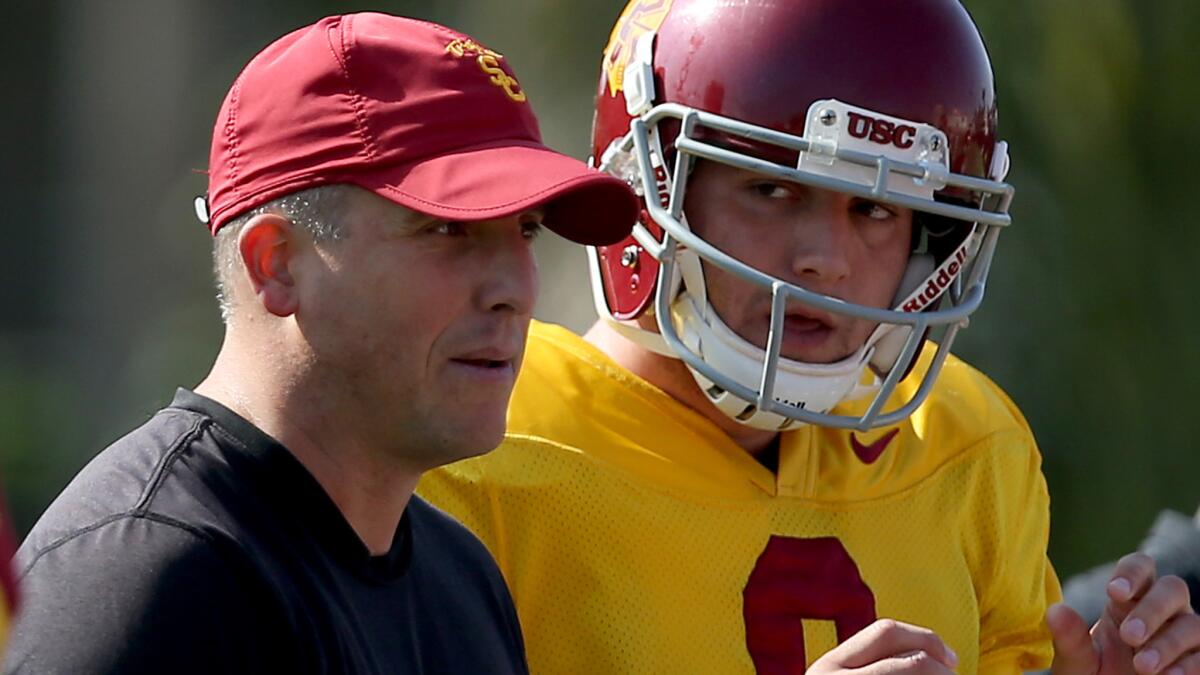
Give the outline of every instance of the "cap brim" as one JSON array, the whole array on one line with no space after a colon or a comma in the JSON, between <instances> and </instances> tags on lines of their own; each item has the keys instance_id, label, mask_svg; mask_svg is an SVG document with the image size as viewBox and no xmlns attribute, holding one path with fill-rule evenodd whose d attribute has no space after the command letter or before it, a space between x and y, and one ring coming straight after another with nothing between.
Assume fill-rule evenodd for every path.
<instances>
[{"instance_id":1,"label":"cap brim","mask_svg":"<svg viewBox=\"0 0 1200 675\"><path fill-rule=\"evenodd\" d=\"M545 208L544 224L555 233L582 244L603 245L615 243L628 236L637 218L639 207L637 198L624 182L595 170L579 161L529 141L507 141L468 148L405 165L375 171L355 182L405 207L440 218L456 220L486 220L515 214L537 207Z\"/></svg>"}]
</instances>

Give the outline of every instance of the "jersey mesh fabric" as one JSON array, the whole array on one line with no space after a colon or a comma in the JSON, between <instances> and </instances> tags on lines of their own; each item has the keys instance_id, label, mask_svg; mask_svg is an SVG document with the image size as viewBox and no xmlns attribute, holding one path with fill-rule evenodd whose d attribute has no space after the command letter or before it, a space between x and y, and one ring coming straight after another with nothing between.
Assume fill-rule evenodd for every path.
<instances>
[{"instance_id":1,"label":"jersey mesh fabric","mask_svg":"<svg viewBox=\"0 0 1200 675\"><path fill-rule=\"evenodd\" d=\"M849 432L809 427L783 435L778 473L767 471L708 422L562 329L536 324L510 413L510 435L500 450L426 475L418 490L476 532L499 561L519 609L532 673L739 673L796 672L875 617L889 617L934 628L961 656L960 672L1014 672L1047 666L1051 648L1041 623L1045 608L1059 596L1057 581L1046 559L1047 499L1036 449L1020 414L995 386L960 361L949 362L931 399L904 425L855 436L860 447L887 441L884 452L870 464L858 458Z\"/></svg>"}]
</instances>

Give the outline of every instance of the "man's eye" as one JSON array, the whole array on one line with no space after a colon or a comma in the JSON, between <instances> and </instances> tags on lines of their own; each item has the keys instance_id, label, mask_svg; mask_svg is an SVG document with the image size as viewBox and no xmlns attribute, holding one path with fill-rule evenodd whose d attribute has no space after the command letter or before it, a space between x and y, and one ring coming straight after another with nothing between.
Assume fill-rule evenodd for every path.
<instances>
[{"instance_id":1,"label":"man's eye","mask_svg":"<svg viewBox=\"0 0 1200 675\"><path fill-rule=\"evenodd\" d=\"M526 223L522 223L522 234L526 239L533 240L537 238L543 230L543 226L539 223L535 222L530 222Z\"/></svg>"},{"instance_id":2,"label":"man's eye","mask_svg":"<svg viewBox=\"0 0 1200 675\"><path fill-rule=\"evenodd\" d=\"M434 224L430 229L431 232L450 236L463 236L467 234L467 230L464 223L456 221L441 221Z\"/></svg>"}]
</instances>

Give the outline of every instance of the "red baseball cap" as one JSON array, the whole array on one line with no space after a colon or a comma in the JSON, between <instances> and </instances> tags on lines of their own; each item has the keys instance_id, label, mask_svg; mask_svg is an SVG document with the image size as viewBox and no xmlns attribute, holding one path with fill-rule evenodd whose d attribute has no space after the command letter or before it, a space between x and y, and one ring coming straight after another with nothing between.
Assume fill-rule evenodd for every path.
<instances>
[{"instance_id":1,"label":"red baseball cap","mask_svg":"<svg viewBox=\"0 0 1200 675\"><path fill-rule=\"evenodd\" d=\"M583 244L606 245L627 237L638 215L637 199L625 183L544 146L535 116L521 86L502 55L451 29L432 23L373 12L329 17L278 39L253 58L234 82L217 117L212 140L207 201L200 213L214 234L229 220L257 206L290 193L330 183L355 184L410 209L449 220L479 220L504 217L542 205L547 228Z\"/></svg>"}]
</instances>

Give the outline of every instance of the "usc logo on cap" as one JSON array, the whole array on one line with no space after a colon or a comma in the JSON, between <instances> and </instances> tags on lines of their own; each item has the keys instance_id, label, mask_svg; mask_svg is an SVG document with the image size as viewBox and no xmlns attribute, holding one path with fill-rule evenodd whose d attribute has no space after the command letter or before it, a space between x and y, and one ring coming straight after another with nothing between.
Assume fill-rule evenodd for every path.
<instances>
[{"instance_id":1,"label":"usc logo on cap","mask_svg":"<svg viewBox=\"0 0 1200 675\"><path fill-rule=\"evenodd\" d=\"M499 53L486 48L469 38L458 38L448 43L445 49L446 52L458 58L474 57L477 64L482 72L489 76L489 82L502 89L511 100L518 103L524 103L527 99L518 81L500 67L499 60L505 58Z\"/></svg>"},{"instance_id":2,"label":"usc logo on cap","mask_svg":"<svg viewBox=\"0 0 1200 675\"><path fill-rule=\"evenodd\" d=\"M623 89L624 71L636 42L643 34L658 30L670 9L673 0L633 0L628 4L614 27L604 53L603 66L608 80L610 95L614 96Z\"/></svg>"}]
</instances>

